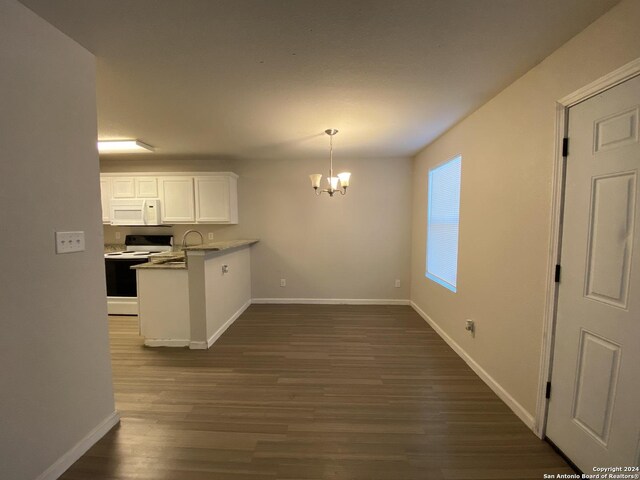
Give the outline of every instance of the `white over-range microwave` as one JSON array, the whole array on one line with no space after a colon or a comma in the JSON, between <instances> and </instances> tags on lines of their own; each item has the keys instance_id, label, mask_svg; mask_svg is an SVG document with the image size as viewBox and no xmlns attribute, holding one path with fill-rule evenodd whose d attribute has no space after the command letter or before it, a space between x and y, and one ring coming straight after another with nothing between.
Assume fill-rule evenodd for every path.
<instances>
[{"instance_id":1,"label":"white over-range microwave","mask_svg":"<svg viewBox=\"0 0 640 480\"><path fill-rule=\"evenodd\" d=\"M110 204L111 222L112 225L132 226L150 226L162 224L160 212L160 199L112 199Z\"/></svg>"}]
</instances>

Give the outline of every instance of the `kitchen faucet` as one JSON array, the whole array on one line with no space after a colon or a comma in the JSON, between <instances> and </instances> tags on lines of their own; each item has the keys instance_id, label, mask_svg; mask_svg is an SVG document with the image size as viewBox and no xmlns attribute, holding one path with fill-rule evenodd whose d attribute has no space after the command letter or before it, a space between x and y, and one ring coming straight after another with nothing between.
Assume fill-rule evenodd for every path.
<instances>
[{"instance_id":1,"label":"kitchen faucet","mask_svg":"<svg viewBox=\"0 0 640 480\"><path fill-rule=\"evenodd\" d=\"M181 249L184 250L187 246L186 242L187 236L191 233L197 233L200 237L200 244L204 244L202 233L197 230L193 229L190 229L185 232L183 236L182 241Z\"/></svg>"}]
</instances>

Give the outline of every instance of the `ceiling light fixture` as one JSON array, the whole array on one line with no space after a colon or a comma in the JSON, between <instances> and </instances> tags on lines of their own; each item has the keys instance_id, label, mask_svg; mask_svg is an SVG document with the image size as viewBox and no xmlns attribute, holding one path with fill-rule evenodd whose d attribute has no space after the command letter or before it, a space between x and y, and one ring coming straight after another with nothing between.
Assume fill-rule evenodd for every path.
<instances>
[{"instance_id":1,"label":"ceiling light fixture","mask_svg":"<svg viewBox=\"0 0 640 480\"><path fill-rule=\"evenodd\" d=\"M331 198L337 191L342 195L346 194L351 174L350 172L344 172L340 173L335 177L333 176L332 143L333 136L339 132L335 129L328 129L324 131L330 138L330 163L329 176L327 180L330 186L326 189L319 190L322 177L322 174L312 174L309 176L316 195L319 196L324 192L328 193ZM340 188L338 188L338 183L340 184Z\"/></svg>"},{"instance_id":2,"label":"ceiling light fixture","mask_svg":"<svg viewBox=\"0 0 640 480\"><path fill-rule=\"evenodd\" d=\"M153 152L155 148L138 140L111 140L107 141L97 141L98 151L101 153L142 153Z\"/></svg>"}]
</instances>

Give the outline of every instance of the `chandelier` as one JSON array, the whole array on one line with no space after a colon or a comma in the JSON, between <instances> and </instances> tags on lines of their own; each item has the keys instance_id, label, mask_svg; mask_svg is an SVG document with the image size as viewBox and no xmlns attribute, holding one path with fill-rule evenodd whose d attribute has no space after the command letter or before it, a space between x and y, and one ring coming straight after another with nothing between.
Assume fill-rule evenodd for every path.
<instances>
[{"instance_id":1,"label":"chandelier","mask_svg":"<svg viewBox=\"0 0 640 480\"><path fill-rule=\"evenodd\" d=\"M330 138L330 163L329 176L327 180L330 186L326 189L319 189L322 177L322 174L312 174L309 176L316 195L319 196L324 192L328 193L331 198L338 191L341 195L345 195L348 187L351 174L350 172L343 172L334 177L333 172L333 167L332 150L333 152L332 142L333 136L339 132L335 129L328 129L324 131Z\"/></svg>"}]
</instances>

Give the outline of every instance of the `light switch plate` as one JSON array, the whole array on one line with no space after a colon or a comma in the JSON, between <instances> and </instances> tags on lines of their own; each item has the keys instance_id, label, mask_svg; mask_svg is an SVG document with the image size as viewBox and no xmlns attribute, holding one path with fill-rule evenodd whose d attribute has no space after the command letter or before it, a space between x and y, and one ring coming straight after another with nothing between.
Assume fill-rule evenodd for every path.
<instances>
[{"instance_id":1,"label":"light switch plate","mask_svg":"<svg viewBox=\"0 0 640 480\"><path fill-rule=\"evenodd\" d=\"M73 232L55 232L56 244L56 253L58 254L78 252L85 250L85 238L84 231L75 231Z\"/></svg>"}]
</instances>

